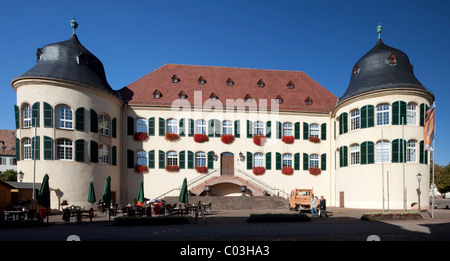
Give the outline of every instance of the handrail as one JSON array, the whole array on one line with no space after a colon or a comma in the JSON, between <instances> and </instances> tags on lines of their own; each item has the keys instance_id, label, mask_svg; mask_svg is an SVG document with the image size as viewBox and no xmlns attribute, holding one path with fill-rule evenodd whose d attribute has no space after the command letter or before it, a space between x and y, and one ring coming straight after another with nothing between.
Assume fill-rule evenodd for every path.
<instances>
[{"instance_id":1,"label":"handrail","mask_svg":"<svg viewBox=\"0 0 450 261\"><path fill-rule=\"evenodd\" d=\"M200 175L199 177L195 178L190 181L188 181L187 185L188 187L191 186L199 181L204 179L208 177L212 174L218 171L216 170L218 169L213 169L213 170L205 174ZM179 185L181 186L172 189L168 191L157 197L156 198L158 199L163 197L173 191L177 190L181 190L182 185Z\"/></svg>"},{"instance_id":2,"label":"handrail","mask_svg":"<svg viewBox=\"0 0 450 261\"><path fill-rule=\"evenodd\" d=\"M282 197L289 198L289 193L287 193L283 190L273 187L256 178L252 175L249 174L241 170L236 168L235 170L240 173L251 179L256 182L260 184L262 186L257 186L261 188L262 188L263 192L265 190L269 190L273 192L277 191L282 193Z\"/></svg>"}]
</instances>

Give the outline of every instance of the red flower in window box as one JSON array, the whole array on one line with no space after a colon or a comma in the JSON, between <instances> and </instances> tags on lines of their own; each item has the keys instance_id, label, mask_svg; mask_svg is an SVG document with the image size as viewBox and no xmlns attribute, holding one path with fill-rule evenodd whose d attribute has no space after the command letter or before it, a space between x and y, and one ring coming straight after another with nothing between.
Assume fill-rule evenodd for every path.
<instances>
[{"instance_id":1,"label":"red flower in window box","mask_svg":"<svg viewBox=\"0 0 450 261\"><path fill-rule=\"evenodd\" d=\"M264 167L253 167L253 174L257 175L261 175L265 173L265 171L266 171Z\"/></svg>"},{"instance_id":2,"label":"red flower in window box","mask_svg":"<svg viewBox=\"0 0 450 261\"><path fill-rule=\"evenodd\" d=\"M266 137L263 135L255 135L254 137L253 135L253 140L254 144L262 146L263 145L266 143Z\"/></svg>"},{"instance_id":3,"label":"red flower in window box","mask_svg":"<svg viewBox=\"0 0 450 261\"><path fill-rule=\"evenodd\" d=\"M235 138L234 137L233 135L225 135L225 134L221 136L221 141L226 144L229 144L233 142Z\"/></svg>"},{"instance_id":4,"label":"red flower in window box","mask_svg":"<svg viewBox=\"0 0 450 261\"><path fill-rule=\"evenodd\" d=\"M179 171L179 166L177 165L166 165L165 169L168 171L172 172L176 172Z\"/></svg>"},{"instance_id":5,"label":"red flower in window box","mask_svg":"<svg viewBox=\"0 0 450 261\"><path fill-rule=\"evenodd\" d=\"M282 169L282 173L286 175L292 175L294 171L292 167L283 167Z\"/></svg>"},{"instance_id":6,"label":"red flower in window box","mask_svg":"<svg viewBox=\"0 0 450 261\"><path fill-rule=\"evenodd\" d=\"M201 143L205 142L209 140L208 136L205 134L194 134L194 141Z\"/></svg>"},{"instance_id":7,"label":"red flower in window box","mask_svg":"<svg viewBox=\"0 0 450 261\"><path fill-rule=\"evenodd\" d=\"M178 134L170 133L166 133L165 135L165 139L169 141L175 141L179 139L180 138Z\"/></svg>"},{"instance_id":8,"label":"red flower in window box","mask_svg":"<svg viewBox=\"0 0 450 261\"><path fill-rule=\"evenodd\" d=\"M198 173L206 173L208 172L208 168L205 166L196 166L195 168Z\"/></svg>"},{"instance_id":9,"label":"red flower in window box","mask_svg":"<svg viewBox=\"0 0 450 261\"><path fill-rule=\"evenodd\" d=\"M147 166L137 165L134 167L134 171L137 173L143 173L148 171L148 167Z\"/></svg>"},{"instance_id":10,"label":"red flower in window box","mask_svg":"<svg viewBox=\"0 0 450 261\"><path fill-rule=\"evenodd\" d=\"M145 131L144 133L136 133L133 135L133 139L136 141L142 141L147 140L149 136L148 135Z\"/></svg>"},{"instance_id":11,"label":"red flower in window box","mask_svg":"<svg viewBox=\"0 0 450 261\"><path fill-rule=\"evenodd\" d=\"M283 136L282 139L283 142L287 144L291 144L294 143L294 136Z\"/></svg>"},{"instance_id":12,"label":"red flower in window box","mask_svg":"<svg viewBox=\"0 0 450 261\"><path fill-rule=\"evenodd\" d=\"M309 169L309 173L316 176L321 174L321 170L320 168L316 168L314 167Z\"/></svg>"},{"instance_id":13,"label":"red flower in window box","mask_svg":"<svg viewBox=\"0 0 450 261\"><path fill-rule=\"evenodd\" d=\"M316 137L311 137L310 135L309 140L311 142L316 143L320 143L321 139L320 141L320 138Z\"/></svg>"}]
</instances>

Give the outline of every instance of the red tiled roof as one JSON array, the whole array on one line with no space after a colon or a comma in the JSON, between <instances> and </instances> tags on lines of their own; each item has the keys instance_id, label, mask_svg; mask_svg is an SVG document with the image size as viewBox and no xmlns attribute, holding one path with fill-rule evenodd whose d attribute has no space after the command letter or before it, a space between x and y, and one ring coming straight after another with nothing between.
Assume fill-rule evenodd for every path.
<instances>
[{"instance_id":1,"label":"red tiled roof","mask_svg":"<svg viewBox=\"0 0 450 261\"><path fill-rule=\"evenodd\" d=\"M16 155L15 146L16 131L14 130L0 130L0 155L7 155L14 156Z\"/></svg>"},{"instance_id":2,"label":"red tiled roof","mask_svg":"<svg viewBox=\"0 0 450 261\"><path fill-rule=\"evenodd\" d=\"M261 99L267 99L267 108L270 109L271 101L279 96L283 101L279 106L279 111L296 111L329 112L336 105L337 97L304 73L300 71L289 71L224 67L166 64L120 90L121 95L128 104L132 105L155 106L171 106L174 100L178 99L180 93L185 94L190 105L194 107L194 91L202 91L202 104L210 98L211 94L215 94L225 108L227 99L243 99L248 95L259 103ZM158 99L154 98L154 94L157 89L163 96ZM308 97L313 101L309 105L305 102ZM175 84L172 79L174 76L180 80ZM206 84L199 84L200 79L206 80ZM228 86L227 81L235 82L232 86ZM288 88L288 84L293 84L295 88ZM262 83L263 87L259 87L258 83Z\"/></svg>"}]
</instances>

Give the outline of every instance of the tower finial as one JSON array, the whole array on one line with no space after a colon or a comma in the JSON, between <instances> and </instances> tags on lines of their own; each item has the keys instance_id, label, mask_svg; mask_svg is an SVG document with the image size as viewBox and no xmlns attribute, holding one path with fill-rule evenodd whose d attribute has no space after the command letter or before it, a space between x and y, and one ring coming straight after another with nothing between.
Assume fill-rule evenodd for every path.
<instances>
[{"instance_id":1,"label":"tower finial","mask_svg":"<svg viewBox=\"0 0 450 261\"><path fill-rule=\"evenodd\" d=\"M382 38L381 37L381 33L383 28L379 22L378 25L376 29L376 30L378 34L378 39Z\"/></svg>"},{"instance_id":2,"label":"tower finial","mask_svg":"<svg viewBox=\"0 0 450 261\"><path fill-rule=\"evenodd\" d=\"M75 31L78 26L78 24L75 20L75 18L73 18L70 22L71 26L73 29L73 34L75 34Z\"/></svg>"}]
</instances>

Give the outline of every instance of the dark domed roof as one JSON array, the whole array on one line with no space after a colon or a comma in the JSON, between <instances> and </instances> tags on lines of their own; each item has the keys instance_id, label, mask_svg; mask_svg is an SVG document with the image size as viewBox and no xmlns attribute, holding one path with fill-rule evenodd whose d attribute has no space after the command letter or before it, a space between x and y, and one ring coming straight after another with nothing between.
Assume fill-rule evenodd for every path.
<instances>
[{"instance_id":1,"label":"dark domed roof","mask_svg":"<svg viewBox=\"0 0 450 261\"><path fill-rule=\"evenodd\" d=\"M65 80L83 84L102 90L117 96L117 92L113 90L108 83L105 74L104 68L100 60L89 51L80 43L76 34L73 34L68 40L47 45L37 50L37 64L28 71L19 77L44 77Z\"/></svg>"},{"instance_id":2,"label":"dark domed roof","mask_svg":"<svg viewBox=\"0 0 450 261\"><path fill-rule=\"evenodd\" d=\"M401 51L384 44L380 37L378 39L376 45L357 62L353 68L349 85L345 93L339 100L339 103L347 99L360 94L378 90L396 88L411 88L415 89L426 90L420 82L416 78L413 71L413 68L407 55Z\"/></svg>"}]
</instances>

